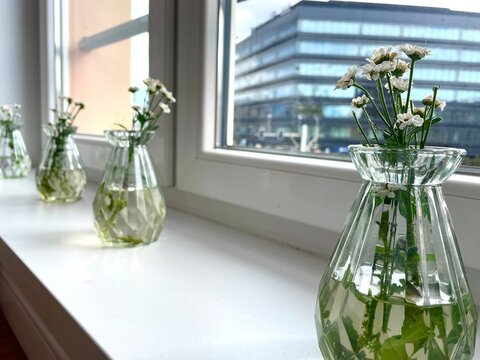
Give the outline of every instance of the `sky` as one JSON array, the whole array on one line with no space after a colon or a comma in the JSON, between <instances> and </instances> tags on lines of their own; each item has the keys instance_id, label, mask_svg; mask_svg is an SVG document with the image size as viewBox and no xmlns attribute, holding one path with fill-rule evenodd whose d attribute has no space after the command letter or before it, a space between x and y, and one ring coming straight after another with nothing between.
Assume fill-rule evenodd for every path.
<instances>
[{"instance_id":1,"label":"sky","mask_svg":"<svg viewBox=\"0 0 480 360\"><path fill-rule=\"evenodd\" d=\"M247 0L240 3L236 6L236 41L239 42L248 36L253 28L265 22L269 19L276 13L280 13L301 0ZM456 10L480 13L480 1L470 0L458 0L454 1L450 0L396 0L348 0L352 2L362 2L407 5L434 7L441 7ZM327 2L324 0L314 0L319 1Z\"/></svg>"}]
</instances>

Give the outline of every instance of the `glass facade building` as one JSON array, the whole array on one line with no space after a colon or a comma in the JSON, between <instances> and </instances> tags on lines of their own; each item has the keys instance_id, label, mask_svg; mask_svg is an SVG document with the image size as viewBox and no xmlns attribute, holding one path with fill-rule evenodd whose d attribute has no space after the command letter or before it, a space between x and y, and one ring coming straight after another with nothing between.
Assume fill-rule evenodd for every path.
<instances>
[{"instance_id":1,"label":"glass facade building","mask_svg":"<svg viewBox=\"0 0 480 360\"><path fill-rule=\"evenodd\" d=\"M477 14L434 8L360 3L302 1L252 30L251 35L236 45L234 112L234 145L286 151L298 150L302 137L307 137L308 147L300 150L317 153L345 153L347 145L362 141L352 117L350 99L361 94L357 89L333 90L337 80L353 65L363 65L373 49L384 46L411 43L432 48L432 55L417 64L414 77L413 101L418 104L425 95L431 94L433 85L440 85L439 99L447 101L447 108L441 115L443 121L431 130L430 145L465 147L471 157L480 156L480 69L480 18ZM362 78L359 83L371 90L372 83Z\"/></svg>"}]
</instances>

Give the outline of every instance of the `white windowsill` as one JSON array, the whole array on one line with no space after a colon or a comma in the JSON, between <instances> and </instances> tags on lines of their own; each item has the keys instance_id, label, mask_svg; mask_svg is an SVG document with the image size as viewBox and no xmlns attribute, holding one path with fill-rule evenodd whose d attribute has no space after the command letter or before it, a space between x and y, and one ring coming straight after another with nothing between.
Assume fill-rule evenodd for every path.
<instances>
[{"instance_id":1,"label":"white windowsill","mask_svg":"<svg viewBox=\"0 0 480 360\"><path fill-rule=\"evenodd\" d=\"M244 234L227 227L170 209L167 216L167 224L159 240L150 246L128 249L102 248L93 230L91 208L94 186L89 186L83 201L71 204L45 204L38 197L32 175L28 179L0 181L0 259L2 308L26 352L33 359L66 358L171 359L322 359L317 344L313 315L318 282L326 262L320 258L275 242Z\"/></svg>"}]
</instances>

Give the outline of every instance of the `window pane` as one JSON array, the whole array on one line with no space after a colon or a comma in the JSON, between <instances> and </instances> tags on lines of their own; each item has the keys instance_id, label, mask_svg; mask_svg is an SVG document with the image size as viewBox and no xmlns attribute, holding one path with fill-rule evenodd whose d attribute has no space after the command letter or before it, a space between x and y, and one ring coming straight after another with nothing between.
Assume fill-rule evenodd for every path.
<instances>
[{"instance_id":1,"label":"window pane","mask_svg":"<svg viewBox=\"0 0 480 360\"><path fill-rule=\"evenodd\" d=\"M148 33L144 32L129 38L89 50L84 50L80 45L81 40L95 35L111 28L148 14L148 0L69 0L69 57L68 62L69 76L69 94L76 99L83 101L87 106L76 124L79 128L78 133L102 135L105 129L117 128L116 123L130 126L131 118L130 106L132 98L127 90L133 84L140 84L142 80L148 76Z\"/></svg>"},{"instance_id":2,"label":"window pane","mask_svg":"<svg viewBox=\"0 0 480 360\"><path fill-rule=\"evenodd\" d=\"M355 89L333 91L336 82L350 66L364 64L372 49L384 46L411 43L432 48L432 55L417 64L412 98L418 105L425 95L431 94L433 85L440 84L439 98L448 102L446 110L441 113L442 123L431 129L430 145L465 147L469 154L468 164L480 164L480 117L476 116L480 108L480 17L467 7L460 12L442 8L431 8L431 2L419 0L374 3L274 0L244 0L236 4L233 33L235 60L232 70L234 95L229 99L224 95L224 101L232 101L234 121L223 120L223 124L234 127L222 132L226 137L219 142L228 148L243 148L308 156L327 156L344 154L349 144L361 142L361 137L352 118L350 99L361 94ZM362 79L361 84L372 89L372 83ZM230 94L224 88L223 94Z\"/></svg>"}]
</instances>

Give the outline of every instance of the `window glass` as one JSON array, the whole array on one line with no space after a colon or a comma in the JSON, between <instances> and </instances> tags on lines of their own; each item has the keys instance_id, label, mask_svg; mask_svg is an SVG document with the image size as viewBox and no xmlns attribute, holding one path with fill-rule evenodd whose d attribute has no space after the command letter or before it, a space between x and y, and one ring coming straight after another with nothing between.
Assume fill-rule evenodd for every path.
<instances>
[{"instance_id":1,"label":"window glass","mask_svg":"<svg viewBox=\"0 0 480 360\"><path fill-rule=\"evenodd\" d=\"M437 7L444 3L421 0L388 1L371 3L282 0L244 0L236 3L233 36L235 59L231 67L234 93L231 99L227 97L230 92L223 89L223 101L231 101L233 120L224 118L222 124L234 127L218 133L226 134L218 143L227 148L271 151L308 156L327 156L345 153L348 145L360 142L361 138L351 114L350 99L360 95L358 90L351 88L345 91L333 90L336 82L350 66L364 64L372 49L409 42L432 49L432 55L419 63L416 68L412 98L417 104L432 91L432 85L440 84L439 99L447 101L447 108L442 114L442 123L431 129L430 145L465 147L471 158L469 164L480 164L480 119L477 115L480 109L480 18L470 5L452 4L445 2L445 6L456 6L455 10ZM292 141L287 142L277 133L287 131ZM313 146L300 149L297 144L306 142ZM360 83L367 86L367 81Z\"/></svg>"},{"instance_id":2,"label":"window glass","mask_svg":"<svg viewBox=\"0 0 480 360\"><path fill-rule=\"evenodd\" d=\"M131 114L130 110L131 98L128 88L134 84L140 84L142 80L148 76L148 33L145 25L136 25L132 21L148 14L148 0L70 0L68 6L69 10L68 29L68 50L67 68L68 72L68 88L64 90L75 99L83 101L86 105L85 110L77 123L79 133L101 135L105 129L116 128L116 123L131 126ZM128 38L118 41L117 34L126 30L115 30L115 26L131 24L135 28ZM85 47L85 41L89 42L98 40L101 35L101 43L95 48ZM108 34L102 32L112 29Z\"/></svg>"}]
</instances>

